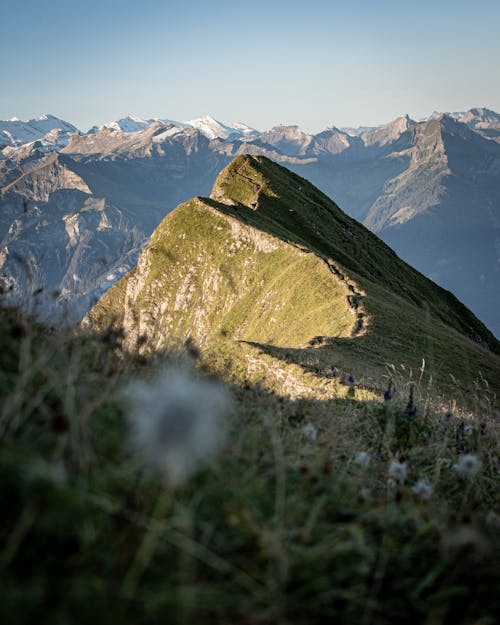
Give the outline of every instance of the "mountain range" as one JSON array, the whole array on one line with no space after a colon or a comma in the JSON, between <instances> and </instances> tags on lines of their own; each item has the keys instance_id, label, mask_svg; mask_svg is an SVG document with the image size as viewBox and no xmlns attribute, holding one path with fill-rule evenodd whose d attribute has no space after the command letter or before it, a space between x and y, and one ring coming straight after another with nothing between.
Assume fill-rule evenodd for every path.
<instances>
[{"instance_id":1,"label":"mountain range","mask_svg":"<svg viewBox=\"0 0 500 625\"><path fill-rule=\"evenodd\" d=\"M34 293L25 304L52 318L56 310L71 322L81 317L104 291L134 265L143 246L165 214L194 195L208 195L219 172L239 154L265 155L310 181L351 215L381 237L406 261L455 294L500 336L500 115L487 109L472 109L464 113L434 114L419 123L405 115L382 127L354 129L329 128L317 134L304 133L298 126L279 126L261 133L244 124L224 124L208 117L182 122L167 120L145 120L131 116L82 133L69 123L49 115L36 120L0 122L1 151L0 164L0 276L4 297L13 302Z\"/></svg>"}]
</instances>

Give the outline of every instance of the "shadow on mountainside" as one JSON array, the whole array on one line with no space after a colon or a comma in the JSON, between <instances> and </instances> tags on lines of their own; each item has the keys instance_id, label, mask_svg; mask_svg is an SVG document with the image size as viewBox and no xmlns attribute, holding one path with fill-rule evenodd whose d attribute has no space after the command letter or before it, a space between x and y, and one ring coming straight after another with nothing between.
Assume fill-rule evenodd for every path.
<instances>
[{"instance_id":1,"label":"shadow on mountainside","mask_svg":"<svg viewBox=\"0 0 500 625\"><path fill-rule=\"evenodd\" d=\"M314 253L336 269L337 276L349 272L348 281L354 286L358 278L368 281L424 311L428 307L435 318L476 342L500 355L500 344L486 327L453 295L420 274L399 258L392 249L366 228L348 216L330 199L304 179L266 158L246 157L238 158L220 174L210 198L201 198L206 204L251 226L298 247L303 251Z\"/></svg>"},{"instance_id":2,"label":"shadow on mountainside","mask_svg":"<svg viewBox=\"0 0 500 625\"><path fill-rule=\"evenodd\" d=\"M471 358L469 352L449 349L450 353L439 354L429 346L428 356L419 351L416 345L411 346L412 338L408 336L408 351L403 361L394 358L394 346L389 338L385 349L380 352L378 361L366 358L366 351L373 352L372 337L367 334L355 337L314 337L315 345L302 348L280 347L269 344L246 341L239 341L262 354L289 365L297 365L306 376L315 378L323 383L330 382L337 386L337 397L344 395L346 390L361 388L371 393L382 394L386 388L389 380L399 380L398 385L408 386L416 382L424 394L435 398L446 397L447 402L456 401L459 406L475 409L482 394L487 395L493 410L500 411L500 386L494 382L499 369L495 357L487 362L479 352ZM462 361L462 375L457 378L457 369L448 363Z\"/></svg>"}]
</instances>

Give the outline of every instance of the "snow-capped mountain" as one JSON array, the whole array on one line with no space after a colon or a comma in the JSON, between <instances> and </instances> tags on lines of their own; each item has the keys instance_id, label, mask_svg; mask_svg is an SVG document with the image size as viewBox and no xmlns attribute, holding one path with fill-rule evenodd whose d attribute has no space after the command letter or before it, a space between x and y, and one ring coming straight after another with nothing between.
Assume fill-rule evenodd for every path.
<instances>
[{"instance_id":1,"label":"snow-capped mountain","mask_svg":"<svg viewBox=\"0 0 500 625\"><path fill-rule=\"evenodd\" d=\"M460 121L485 137L500 142L500 114L486 108L472 108L464 114Z\"/></svg>"},{"instance_id":2,"label":"snow-capped mountain","mask_svg":"<svg viewBox=\"0 0 500 625\"><path fill-rule=\"evenodd\" d=\"M174 126L180 129L187 128L197 128L206 138L211 139L220 138L226 140L234 140L241 139L246 140L254 138L260 135L258 131L243 123L223 123L208 115L186 121L177 121L169 118L153 119L143 119L129 113L127 116L118 120L106 123L100 128L108 128L125 132L136 132L143 129L152 124L159 121L169 126Z\"/></svg>"},{"instance_id":3,"label":"snow-capped mountain","mask_svg":"<svg viewBox=\"0 0 500 625\"><path fill-rule=\"evenodd\" d=\"M127 114L124 118L104 124L101 128L110 128L116 130L120 130L124 132L135 132L144 129L154 121L153 119L146 120L139 117L131 114Z\"/></svg>"},{"instance_id":4,"label":"snow-capped mountain","mask_svg":"<svg viewBox=\"0 0 500 625\"><path fill-rule=\"evenodd\" d=\"M196 128L202 132L209 139L221 138L226 140L247 139L258 136L259 132L245 124L241 123L234 123L224 124L216 120L210 116L205 116L180 123L183 125ZM170 122L176 124L176 122Z\"/></svg>"},{"instance_id":5,"label":"snow-capped mountain","mask_svg":"<svg viewBox=\"0 0 500 625\"><path fill-rule=\"evenodd\" d=\"M0 121L0 144L15 146L24 144L42 139L48 132L58 129L65 133L71 133L78 132L77 128L64 120L48 114L26 121L21 120L14 117L6 121Z\"/></svg>"}]
</instances>

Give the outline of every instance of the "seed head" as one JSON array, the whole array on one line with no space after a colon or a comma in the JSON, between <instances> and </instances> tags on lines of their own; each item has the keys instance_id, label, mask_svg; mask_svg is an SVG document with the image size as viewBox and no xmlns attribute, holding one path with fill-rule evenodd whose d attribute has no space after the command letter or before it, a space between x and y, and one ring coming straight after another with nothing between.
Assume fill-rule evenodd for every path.
<instances>
[{"instance_id":1,"label":"seed head","mask_svg":"<svg viewBox=\"0 0 500 625\"><path fill-rule=\"evenodd\" d=\"M459 475L465 478L471 478L477 474L480 470L482 466L482 462L476 455L472 454L465 454L460 456L458 462L453 465L453 470Z\"/></svg>"},{"instance_id":2,"label":"seed head","mask_svg":"<svg viewBox=\"0 0 500 625\"><path fill-rule=\"evenodd\" d=\"M220 446L226 434L225 420L232 405L228 391L218 383L198 378L191 369L170 367L161 371L150 381L137 381L130 383L123 393L123 398L128 412L131 445L142 457L145 464L158 471L174 486L180 485L197 469L198 465L214 454Z\"/></svg>"},{"instance_id":3,"label":"seed head","mask_svg":"<svg viewBox=\"0 0 500 625\"><path fill-rule=\"evenodd\" d=\"M364 451L359 451L355 456L354 460L355 464L356 464L362 467L366 467L369 465L370 461L370 455L369 453Z\"/></svg>"},{"instance_id":4,"label":"seed head","mask_svg":"<svg viewBox=\"0 0 500 625\"><path fill-rule=\"evenodd\" d=\"M312 441L314 441L317 439L317 435L318 433L316 427L310 423L309 423L304 426L303 425L302 431L304 435Z\"/></svg>"},{"instance_id":5,"label":"seed head","mask_svg":"<svg viewBox=\"0 0 500 625\"><path fill-rule=\"evenodd\" d=\"M463 427L463 431L464 435L468 437L472 436L472 435L474 431L474 426L470 424L465 424Z\"/></svg>"},{"instance_id":6,"label":"seed head","mask_svg":"<svg viewBox=\"0 0 500 625\"><path fill-rule=\"evenodd\" d=\"M433 487L427 479L423 478L418 480L411 489L415 496L422 501L426 501L430 499L433 493Z\"/></svg>"},{"instance_id":7,"label":"seed head","mask_svg":"<svg viewBox=\"0 0 500 625\"><path fill-rule=\"evenodd\" d=\"M388 472L389 478L390 478L398 482L402 482L406 479L407 473L407 463L401 463L396 460L392 460L389 466Z\"/></svg>"}]
</instances>

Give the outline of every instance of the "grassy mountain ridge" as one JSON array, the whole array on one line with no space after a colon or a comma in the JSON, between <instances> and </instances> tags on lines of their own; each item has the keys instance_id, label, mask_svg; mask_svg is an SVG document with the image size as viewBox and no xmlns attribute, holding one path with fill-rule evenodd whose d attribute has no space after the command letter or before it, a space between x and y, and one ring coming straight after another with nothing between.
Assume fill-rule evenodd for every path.
<instances>
[{"instance_id":1,"label":"grassy mountain ridge","mask_svg":"<svg viewBox=\"0 0 500 625\"><path fill-rule=\"evenodd\" d=\"M335 204L305 180L263 157L242 156L235 159L218 177L210 198L197 198L178 207L166 217L154 233L136 268L103 297L86 319L86 325L102 329L111 322L124 328L130 349L140 341L142 351L163 350L174 337L205 343L221 339L236 341L241 348L250 344L285 367L291 363L324 379L332 363L360 378L380 379L387 363L397 363L416 371L424 359L440 389L450 389L451 379L458 393L481 374L496 389L499 369L499 344L491 334L456 298L410 268L374 235L340 211Z\"/></svg>"}]
</instances>

